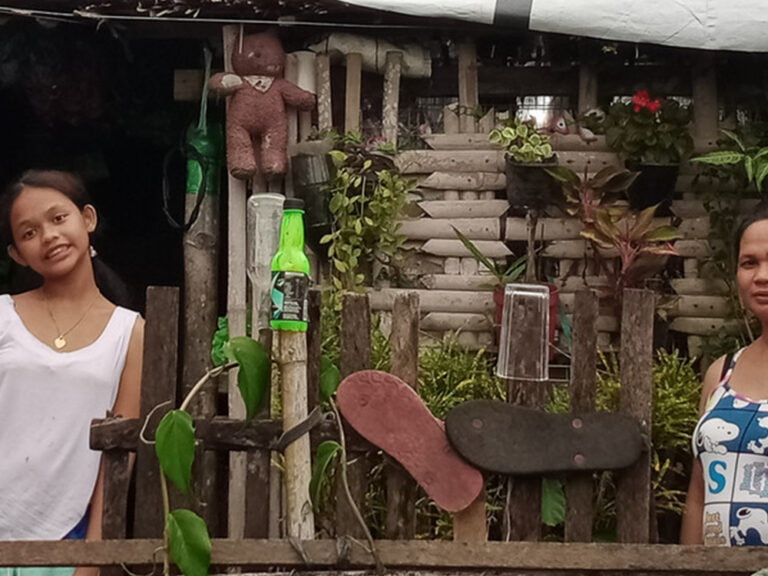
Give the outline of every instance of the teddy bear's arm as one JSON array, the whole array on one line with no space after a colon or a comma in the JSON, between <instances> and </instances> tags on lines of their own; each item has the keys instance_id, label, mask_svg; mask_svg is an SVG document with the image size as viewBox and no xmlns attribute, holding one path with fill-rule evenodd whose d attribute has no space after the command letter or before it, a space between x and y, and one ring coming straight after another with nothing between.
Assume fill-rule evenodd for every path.
<instances>
[{"instance_id":1,"label":"teddy bear's arm","mask_svg":"<svg viewBox=\"0 0 768 576\"><path fill-rule=\"evenodd\" d=\"M314 109L315 105L315 96L311 93L300 88L291 82L284 79L279 79L279 88L285 103L301 110L309 111Z\"/></svg>"},{"instance_id":2,"label":"teddy bear's arm","mask_svg":"<svg viewBox=\"0 0 768 576\"><path fill-rule=\"evenodd\" d=\"M209 88L217 94L224 95L228 95L232 94L244 86L244 81L239 75L231 73L221 72L213 75L209 81Z\"/></svg>"}]
</instances>

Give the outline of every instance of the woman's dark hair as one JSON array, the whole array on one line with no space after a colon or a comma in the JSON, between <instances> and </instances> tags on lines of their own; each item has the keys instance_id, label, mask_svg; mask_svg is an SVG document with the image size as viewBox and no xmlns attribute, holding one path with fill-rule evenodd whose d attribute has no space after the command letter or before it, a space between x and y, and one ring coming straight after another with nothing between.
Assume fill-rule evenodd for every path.
<instances>
[{"instance_id":1,"label":"woman's dark hair","mask_svg":"<svg viewBox=\"0 0 768 576\"><path fill-rule=\"evenodd\" d=\"M11 217L12 208L15 201L27 187L55 189L63 194L73 202L81 212L89 202L89 197L82 179L78 175L68 172L53 170L32 169L23 173L20 178L10 184L0 198L0 237L5 246L9 246L13 244ZM107 299L118 305L126 307L134 307L128 287L111 268L98 257L93 257L92 262L95 280L97 286ZM25 276L18 291L23 291L31 289L40 285L43 280L36 274Z\"/></svg>"},{"instance_id":2,"label":"woman's dark hair","mask_svg":"<svg viewBox=\"0 0 768 576\"><path fill-rule=\"evenodd\" d=\"M764 200L756 205L740 222L736 230L734 237L733 252L734 250L733 261L738 265L738 261L740 250L740 246L741 240L747 228L753 224L764 220L768 220L768 201Z\"/></svg>"}]
</instances>

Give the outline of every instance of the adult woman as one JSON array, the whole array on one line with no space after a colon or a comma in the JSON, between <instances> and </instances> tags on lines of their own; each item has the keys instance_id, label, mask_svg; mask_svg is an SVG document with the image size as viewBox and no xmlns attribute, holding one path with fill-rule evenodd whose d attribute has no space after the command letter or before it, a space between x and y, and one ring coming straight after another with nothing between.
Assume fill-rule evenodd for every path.
<instances>
[{"instance_id":1,"label":"adult woman","mask_svg":"<svg viewBox=\"0 0 768 576\"><path fill-rule=\"evenodd\" d=\"M681 542L685 544L726 545L768 545L768 381L765 376L768 372L768 205L762 204L740 226L737 235L737 285L742 301L762 323L762 334L755 341L732 356L720 358L710 367L704 378L700 408L701 418L694 432L693 445L695 457L683 521Z\"/></svg>"},{"instance_id":2,"label":"adult woman","mask_svg":"<svg viewBox=\"0 0 768 576\"><path fill-rule=\"evenodd\" d=\"M95 280L89 237L98 223L94 207L86 203L84 186L77 176L57 171L28 171L8 189L0 205L0 213L10 256L19 264L30 267L42 277L42 287L14 296L0 295L0 455L0 540L44 540L68 538L101 538L102 484L99 453L90 450L88 443L89 422L111 410L126 417L138 417L143 336L143 321L136 313L114 305L102 294Z\"/></svg>"}]
</instances>

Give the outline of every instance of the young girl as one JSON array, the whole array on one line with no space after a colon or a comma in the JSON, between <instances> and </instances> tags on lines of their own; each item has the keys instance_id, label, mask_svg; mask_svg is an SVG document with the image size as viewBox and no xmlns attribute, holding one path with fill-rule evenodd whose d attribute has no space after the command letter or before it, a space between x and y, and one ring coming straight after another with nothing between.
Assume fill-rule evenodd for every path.
<instances>
[{"instance_id":1,"label":"young girl","mask_svg":"<svg viewBox=\"0 0 768 576\"><path fill-rule=\"evenodd\" d=\"M742 224L737 233L737 285L742 301L762 323L762 334L758 339L732 356L719 358L707 371L703 384L700 408L701 418L694 432L693 447L695 457L683 520L681 539L682 544L729 545L768 545L768 378L768 236L768 205L762 203Z\"/></svg>"},{"instance_id":2,"label":"young girl","mask_svg":"<svg viewBox=\"0 0 768 576\"><path fill-rule=\"evenodd\" d=\"M89 449L90 420L104 417L108 410L128 418L138 417L144 322L136 313L114 305L101 292L95 281L89 237L96 227L97 217L93 206L87 204L82 182L71 174L53 171L29 171L10 187L0 202L0 215L10 256L19 264L30 267L42 277L42 287L14 296L0 295L0 499L0 540L54 540L68 538L100 539L103 477L100 471L100 453ZM0 568L0 574L14 575L23 571ZM78 576L95 570L77 569Z\"/></svg>"}]
</instances>

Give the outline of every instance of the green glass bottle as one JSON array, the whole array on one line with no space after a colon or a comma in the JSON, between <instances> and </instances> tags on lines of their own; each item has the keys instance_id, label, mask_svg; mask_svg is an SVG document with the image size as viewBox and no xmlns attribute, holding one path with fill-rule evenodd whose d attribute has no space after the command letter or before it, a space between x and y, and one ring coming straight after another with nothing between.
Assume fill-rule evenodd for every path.
<instances>
[{"instance_id":1,"label":"green glass bottle","mask_svg":"<svg viewBox=\"0 0 768 576\"><path fill-rule=\"evenodd\" d=\"M308 322L307 302L310 268L309 261L304 251L304 242L303 201L295 198L286 198L284 205L284 210L280 234L279 248L272 261L272 308L271 327L276 330L299 331L306 331Z\"/></svg>"}]
</instances>

